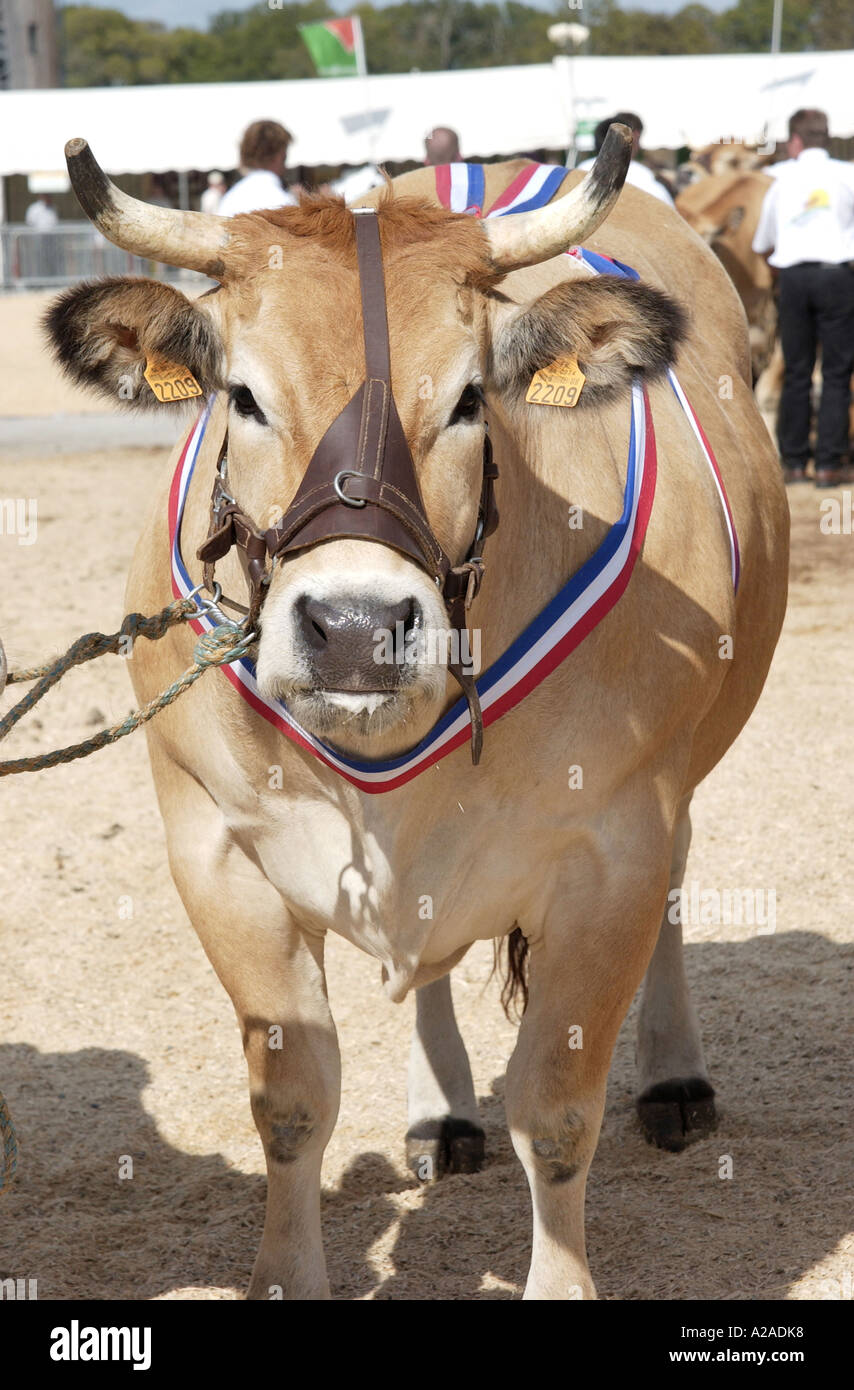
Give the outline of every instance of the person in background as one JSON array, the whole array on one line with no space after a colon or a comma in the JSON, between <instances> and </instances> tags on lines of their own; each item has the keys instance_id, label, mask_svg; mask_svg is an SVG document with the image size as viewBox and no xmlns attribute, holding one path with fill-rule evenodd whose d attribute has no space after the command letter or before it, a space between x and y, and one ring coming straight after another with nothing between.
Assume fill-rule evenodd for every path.
<instances>
[{"instance_id":1,"label":"person in background","mask_svg":"<svg viewBox=\"0 0 854 1390\"><path fill-rule=\"evenodd\" d=\"M594 156L580 163L577 167L581 170L591 169L604 142L610 124L621 123L629 127L632 133L633 143L632 157L626 177L626 182L635 186L673 207L674 205L671 195L649 167L642 162L640 155L640 140L644 124L636 114L629 112L621 112L600 122L594 131Z\"/></svg>"},{"instance_id":2,"label":"person in background","mask_svg":"<svg viewBox=\"0 0 854 1390\"><path fill-rule=\"evenodd\" d=\"M458 162L462 162L458 134L453 130L446 127L436 127L425 137L425 166L435 166Z\"/></svg>"},{"instance_id":3,"label":"person in background","mask_svg":"<svg viewBox=\"0 0 854 1390\"><path fill-rule=\"evenodd\" d=\"M25 214L25 222L27 226L41 231L50 230L58 224L58 217L50 195L43 194L27 207Z\"/></svg>"},{"instance_id":4,"label":"person in background","mask_svg":"<svg viewBox=\"0 0 854 1390\"><path fill-rule=\"evenodd\" d=\"M257 210L296 205L297 199L283 187L281 180L292 136L281 124L270 120L259 120L251 124L244 133L240 145L239 161L243 177L223 195L217 210L220 216L228 216Z\"/></svg>"},{"instance_id":5,"label":"person in background","mask_svg":"<svg viewBox=\"0 0 854 1390\"><path fill-rule=\"evenodd\" d=\"M778 272L780 337L785 366L778 418L778 443L787 483L804 479L809 453L812 378L819 344L822 352L822 385L815 452L815 484L820 487L835 485L841 478L840 469L848 448L850 383L854 365L854 165L829 158L829 134L826 114L815 109L800 109L789 121L788 160L780 164L773 184L765 196L752 246Z\"/></svg>"},{"instance_id":6,"label":"person in background","mask_svg":"<svg viewBox=\"0 0 854 1390\"><path fill-rule=\"evenodd\" d=\"M226 182L222 172L215 170L209 173L207 177L207 187L202 194L200 200L200 210L206 214L216 214L219 210L221 201L226 191Z\"/></svg>"}]
</instances>

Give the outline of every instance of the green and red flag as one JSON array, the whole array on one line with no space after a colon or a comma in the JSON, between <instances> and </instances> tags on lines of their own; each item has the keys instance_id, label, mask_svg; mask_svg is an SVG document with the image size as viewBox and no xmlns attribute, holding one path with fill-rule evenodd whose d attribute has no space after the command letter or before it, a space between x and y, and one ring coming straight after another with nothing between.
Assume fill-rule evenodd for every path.
<instances>
[{"instance_id":1,"label":"green and red flag","mask_svg":"<svg viewBox=\"0 0 854 1390\"><path fill-rule=\"evenodd\" d=\"M363 38L360 17L347 17L298 27L320 77L337 77L349 75L365 75L366 70Z\"/></svg>"}]
</instances>

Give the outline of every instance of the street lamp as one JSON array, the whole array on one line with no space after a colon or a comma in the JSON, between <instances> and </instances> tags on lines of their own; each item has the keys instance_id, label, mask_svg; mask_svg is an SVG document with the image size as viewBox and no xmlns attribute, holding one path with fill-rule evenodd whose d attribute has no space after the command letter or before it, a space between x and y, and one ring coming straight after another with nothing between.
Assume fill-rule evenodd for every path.
<instances>
[{"instance_id":1,"label":"street lamp","mask_svg":"<svg viewBox=\"0 0 854 1390\"><path fill-rule=\"evenodd\" d=\"M548 27L547 36L550 41L559 48L567 59L566 65L569 91L569 114L570 136L567 149L566 162L567 167L574 167L576 158L575 137L576 120L575 113L575 100L573 74L573 58L576 51L589 37L590 31L586 26L573 22L559 22Z\"/></svg>"}]
</instances>

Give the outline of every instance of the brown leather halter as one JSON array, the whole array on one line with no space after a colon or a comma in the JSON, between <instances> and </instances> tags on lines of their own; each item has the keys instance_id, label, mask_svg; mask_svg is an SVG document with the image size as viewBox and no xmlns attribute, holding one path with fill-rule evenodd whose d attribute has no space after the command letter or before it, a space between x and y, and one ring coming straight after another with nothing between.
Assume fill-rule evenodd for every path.
<instances>
[{"instance_id":1,"label":"brown leather halter","mask_svg":"<svg viewBox=\"0 0 854 1390\"><path fill-rule=\"evenodd\" d=\"M294 497L278 524L262 534L227 490L225 479L228 438L226 431L213 489L209 535L196 554L204 563L204 585L214 593L214 566L234 545L244 553L251 594L248 610L230 600L218 600L248 613L248 623L255 628L272 574L266 564L327 540L349 538L373 540L396 549L431 575L443 595L451 627L461 638L466 629L466 615L483 579L482 541L494 531L499 521L493 486L498 474L487 429L484 440L482 484L476 533L466 559L456 567L444 552L427 520L411 454L392 393L386 299L379 227L375 209L354 209L366 366L365 381L322 438ZM468 701L472 726L472 760L477 765L482 747L482 717L474 676L463 671L461 663L448 662Z\"/></svg>"}]
</instances>

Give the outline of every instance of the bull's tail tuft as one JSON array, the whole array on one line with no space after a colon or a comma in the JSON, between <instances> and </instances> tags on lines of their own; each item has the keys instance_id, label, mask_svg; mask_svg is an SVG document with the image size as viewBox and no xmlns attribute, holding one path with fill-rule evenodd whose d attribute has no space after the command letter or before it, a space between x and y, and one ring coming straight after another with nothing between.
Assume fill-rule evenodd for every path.
<instances>
[{"instance_id":1,"label":"bull's tail tuft","mask_svg":"<svg viewBox=\"0 0 854 1390\"><path fill-rule=\"evenodd\" d=\"M501 979L501 991L500 998L503 1010L509 1021L519 1021L528 1006L528 943L519 926L515 925L508 935L495 941L493 973L499 972Z\"/></svg>"}]
</instances>

